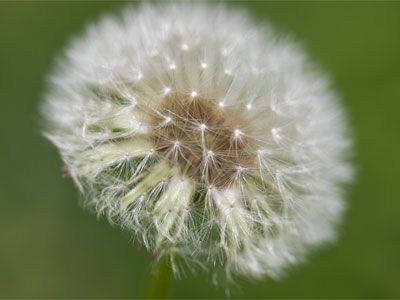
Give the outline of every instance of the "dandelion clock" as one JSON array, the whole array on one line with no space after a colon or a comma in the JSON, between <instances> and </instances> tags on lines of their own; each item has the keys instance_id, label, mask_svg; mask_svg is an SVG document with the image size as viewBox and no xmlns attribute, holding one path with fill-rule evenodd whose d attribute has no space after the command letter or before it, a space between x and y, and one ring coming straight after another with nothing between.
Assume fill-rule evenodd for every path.
<instances>
[{"instance_id":1,"label":"dandelion clock","mask_svg":"<svg viewBox=\"0 0 400 300\"><path fill-rule=\"evenodd\" d=\"M88 27L84 34L71 42L49 78L49 87L41 112L46 122L45 135L60 151L67 172L82 193L84 206L131 233L155 257L155 263L165 260L177 276L187 271L206 270L216 278L230 281L240 276L251 278L278 278L291 266L303 260L315 248L334 239L336 226L344 209L342 185L351 178L351 169L347 159L351 147L346 132L346 121L337 98L330 88L328 79L312 65L299 47L289 39L278 37L267 24L255 25L244 14L210 3L167 3L142 5L134 8L125 8L121 16L105 17L95 24Z\"/></svg>"}]
</instances>

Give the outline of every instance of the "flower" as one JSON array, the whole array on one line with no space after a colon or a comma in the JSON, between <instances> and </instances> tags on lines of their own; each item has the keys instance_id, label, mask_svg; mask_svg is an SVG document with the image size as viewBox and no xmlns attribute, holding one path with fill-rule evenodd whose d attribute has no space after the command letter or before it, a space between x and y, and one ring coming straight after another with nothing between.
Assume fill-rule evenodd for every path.
<instances>
[{"instance_id":1,"label":"flower","mask_svg":"<svg viewBox=\"0 0 400 300\"><path fill-rule=\"evenodd\" d=\"M276 279L291 265L305 258L310 250L334 238L336 225L340 218L344 207L341 185L351 178L351 168L347 159L351 146L346 134L346 122L337 98L330 88L328 79L310 64L300 48L288 39L278 38L268 25L258 28L241 13L203 3L143 5L136 9L127 9L121 18L106 16L98 24L90 26L83 36L73 41L50 78L49 90L42 110L47 125L45 134L58 148L71 176L85 197L84 204L100 215L107 215L110 221L128 230L159 258L168 257L177 274L183 264L217 270L225 270L228 278L235 274L258 278L266 275Z\"/></svg>"}]
</instances>

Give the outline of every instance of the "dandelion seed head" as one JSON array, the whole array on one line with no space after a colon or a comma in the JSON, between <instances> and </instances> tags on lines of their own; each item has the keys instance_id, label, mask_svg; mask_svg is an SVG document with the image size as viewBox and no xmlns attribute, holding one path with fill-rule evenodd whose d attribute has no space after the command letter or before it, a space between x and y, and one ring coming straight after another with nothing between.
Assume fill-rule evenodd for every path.
<instances>
[{"instance_id":1,"label":"dandelion seed head","mask_svg":"<svg viewBox=\"0 0 400 300\"><path fill-rule=\"evenodd\" d=\"M169 258L176 273L184 266L208 268L217 277L221 269L229 279L237 275L258 278L265 276L278 279L288 267L303 260L312 249L335 238L335 226L341 217L344 206L341 185L351 179L352 169L348 162L351 144L346 134L346 121L338 100L324 75L314 70L299 46L286 39L279 39L268 25L256 27L241 13L207 3L145 4L134 10L127 9L120 17L105 17L72 42L52 74L48 92L42 108L46 124L45 134L58 148L66 165L65 169L83 194L85 205L133 234L138 241L153 254L156 261L163 257Z\"/></svg>"}]
</instances>

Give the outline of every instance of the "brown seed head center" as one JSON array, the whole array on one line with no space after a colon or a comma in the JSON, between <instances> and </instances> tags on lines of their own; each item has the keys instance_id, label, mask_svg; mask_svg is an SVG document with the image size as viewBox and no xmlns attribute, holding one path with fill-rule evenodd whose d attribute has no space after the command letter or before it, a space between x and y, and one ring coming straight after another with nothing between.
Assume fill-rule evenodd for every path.
<instances>
[{"instance_id":1,"label":"brown seed head center","mask_svg":"<svg viewBox=\"0 0 400 300\"><path fill-rule=\"evenodd\" d=\"M198 97L192 97L181 94L172 94L165 97L158 108L151 116L152 137L156 150L164 156L174 165L178 165L184 175L207 186L212 186L218 188L226 188L233 184L242 171L250 165L253 159L247 150L249 143L248 135L240 129L243 125L233 112L226 108L221 108L215 100Z\"/></svg>"}]
</instances>

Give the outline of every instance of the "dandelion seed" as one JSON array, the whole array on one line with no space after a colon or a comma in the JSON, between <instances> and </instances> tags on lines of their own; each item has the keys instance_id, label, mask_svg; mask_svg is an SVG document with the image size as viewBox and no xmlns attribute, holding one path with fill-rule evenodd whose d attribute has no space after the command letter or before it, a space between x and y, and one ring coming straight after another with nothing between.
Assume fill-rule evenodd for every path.
<instances>
[{"instance_id":1,"label":"dandelion seed","mask_svg":"<svg viewBox=\"0 0 400 300\"><path fill-rule=\"evenodd\" d=\"M152 57L155 57L159 55L159 52L156 50L152 50L149 55Z\"/></svg>"},{"instance_id":2,"label":"dandelion seed","mask_svg":"<svg viewBox=\"0 0 400 300\"><path fill-rule=\"evenodd\" d=\"M70 175L85 196L85 205L106 216L113 216L108 220L132 232L138 244L153 253L153 260L168 257L177 273L182 265L207 267L217 278L221 269L229 279L237 275L258 278L265 276L279 278L288 267L304 259L310 250L334 238L336 224L340 219L344 207L341 184L351 179L351 169L346 155L352 149L346 134L346 124L339 102L325 77L311 68L302 50L287 39L281 41L269 28L259 29L240 13L206 3L146 4L135 10L126 10L120 21L106 17L71 44L53 75L42 111L47 123L45 135L57 146L68 169L63 168L63 174Z\"/></svg>"},{"instance_id":3,"label":"dandelion seed","mask_svg":"<svg viewBox=\"0 0 400 300\"><path fill-rule=\"evenodd\" d=\"M170 88L165 88L164 91L164 96L168 94L171 90Z\"/></svg>"},{"instance_id":4,"label":"dandelion seed","mask_svg":"<svg viewBox=\"0 0 400 300\"><path fill-rule=\"evenodd\" d=\"M189 50L189 46L186 44L182 44L181 49L184 51L188 51Z\"/></svg>"},{"instance_id":5,"label":"dandelion seed","mask_svg":"<svg viewBox=\"0 0 400 300\"><path fill-rule=\"evenodd\" d=\"M192 91L191 94L192 99L193 98L197 96L197 92L196 91Z\"/></svg>"},{"instance_id":6,"label":"dandelion seed","mask_svg":"<svg viewBox=\"0 0 400 300\"><path fill-rule=\"evenodd\" d=\"M234 137L237 138L242 135L242 132L240 130L236 129L234 131Z\"/></svg>"}]
</instances>

